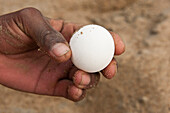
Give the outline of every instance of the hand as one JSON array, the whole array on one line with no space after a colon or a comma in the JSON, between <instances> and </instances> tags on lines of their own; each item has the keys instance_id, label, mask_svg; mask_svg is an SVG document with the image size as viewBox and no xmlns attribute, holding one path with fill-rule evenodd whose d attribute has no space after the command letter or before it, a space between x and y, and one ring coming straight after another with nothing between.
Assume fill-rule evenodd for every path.
<instances>
[{"instance_id":1,"label":"hand","mask_svg":"<svg viewBox=\"0 0 170 113\"><path fill-rule=\"evenodd\" d=\"M72 35L80 26L70 23L66 23L62 20L56 20L47 18L43 16L37 9L31 8L28 8L12 13L6 15L0 16L0 83L8 87L18 90L33 93L47 95L64 97L74 101L78 101L85 97L85 90L96 86L99 80L99 73L95 73L91 74L78 69L74 66L70 60L71 55L71 51L69 47L68 43ZM106 78L110 79L116 74L117 68L117 63L114 58L110 63L102 72ZM116 48L115 53L116 55L120 55L124 52L125 48L124 44L119 36L111 31L111 33L114 39Z\"/></svg>"}]
</instances>

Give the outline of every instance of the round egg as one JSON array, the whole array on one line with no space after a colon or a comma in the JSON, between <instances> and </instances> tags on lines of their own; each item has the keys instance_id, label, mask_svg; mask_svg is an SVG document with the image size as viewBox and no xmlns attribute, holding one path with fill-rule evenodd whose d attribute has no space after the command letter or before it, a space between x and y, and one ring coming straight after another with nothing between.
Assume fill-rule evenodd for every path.
<instances>
[{"instance_id":1,"label":"round egg","mask_svg":"<svg viewBox=\"0 0 170 113\"><path fill-rule=\"evenodd\" d=\"M72 52L72 57L71 59L74 65L78 68L84 71L91 73L98 72L105 68L110 63L113 58L115 50L115 48L114 41L112 36L104 27L97 25L86 25L74 33L70 40L70 44L69 42Z\"/></svg>"}]
</instances>

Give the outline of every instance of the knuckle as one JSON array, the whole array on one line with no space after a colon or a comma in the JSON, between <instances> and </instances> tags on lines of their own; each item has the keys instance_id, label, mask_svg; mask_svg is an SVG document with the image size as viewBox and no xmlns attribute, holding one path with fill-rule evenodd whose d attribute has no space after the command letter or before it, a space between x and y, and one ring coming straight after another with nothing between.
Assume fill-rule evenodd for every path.
<instances>
[{"instance_id":1,"label":"knuckle","mask_svg":"<svg viewBox=\"0 0 170 113\"><path fill-rule=\"evenodd\" d=\"M19 14L22 15L26 16L30 16L34 14L41 14L41 13L38 9L31 7L27 7L29 8L25 8L19 11Z\"/></svg>"},{"instance_id":2,"label":"knuckle","mask_svg":"<svg viewBox=\"0 0 170 113\"><path fill-rule=\"evenodd\" d=\"M53 33L50 31L44 31L41 33L41 37L43 37L39 39L39 41L41 45L42 46L47 48L45 49L49 49L52 47L49 47L54 45L56 41L55 42L55 37L54 33Z\"/></svg>"},{"instance_id":3,"label":"knuckle","mask_svg":"<svg viewBox=\"0 0 170 113\"><path fill-rule=\"evenodd\" d=\"M73 28L74 28L74 24L72 23L66 23L65 22L64 27Z\"/></svg>"},{"instance_id":4,"label":"knuckle","mask_svg":"<svg viewBox=\"0 0 170 113\"><path fill-rule=\"evenodd\" d=\"M69 23L66 25L70 26L74 26L74 24L73 23Z\"/></svg>"}]
</instances>

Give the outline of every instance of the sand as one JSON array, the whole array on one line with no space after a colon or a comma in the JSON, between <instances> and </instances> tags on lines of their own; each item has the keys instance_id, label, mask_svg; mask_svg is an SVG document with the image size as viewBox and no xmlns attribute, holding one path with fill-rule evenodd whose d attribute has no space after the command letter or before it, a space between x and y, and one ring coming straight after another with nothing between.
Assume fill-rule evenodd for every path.
<instances>
[{"instance_id":1,"label":"sand","mask_svg":"<svg viewBox=\"0 0 170 113\"><path fill-rule=\"evenodd\" d=\"M119 65L118 73L112 80L108 80L103 77L97 87L87 92L87 97L82 101L75 103L63 98L43 96L25 93L17 91L1 86L0 87L0 113L170 113L170 36L170 0L95 0L28 0L30 1L22 0L0 0L0 15L21 9L25 7L34 7L38 9L46 16L53 18L60 18L69 22L73 22L83 24L88 24L92 23L101 25L109 29L111 29L120 35L126 44L126 52L118 58Z\"/></svg>"}]
</instances>

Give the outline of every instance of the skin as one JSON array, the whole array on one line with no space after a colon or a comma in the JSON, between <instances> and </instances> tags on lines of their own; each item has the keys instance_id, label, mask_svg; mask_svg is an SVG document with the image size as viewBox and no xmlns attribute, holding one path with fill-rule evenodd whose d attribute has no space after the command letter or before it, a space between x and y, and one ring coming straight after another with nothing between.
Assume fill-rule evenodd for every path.
<instances>
[{"instance_id":1,"label":"skin","mask_svg":"<svg viewBox=\"0 0 170 113\"><path fill-rule=\"evenodd\" d=\"M57 96L66 98L73 101L78 101L84 98L86 90L96 86L98 82L100 77L99 73L87 73L83 71L76 68L72 63L70 59L71 55L71 51L68 44L71 37L74 32L80 28L80 26L72 23L67 23L62 20L49 19L43 16L40 11L34 8L26 8L15 12L0 16L0 83L5 86L21 91L44 95ZM117 70L117 63L114 58L110 63L105 69L101 71L106 78L110 79L116 74ZM116 33L110 32L115 40L115 55L121 55L125 50L125 46L121 39Z\"/></svg>"}]
</instances>

